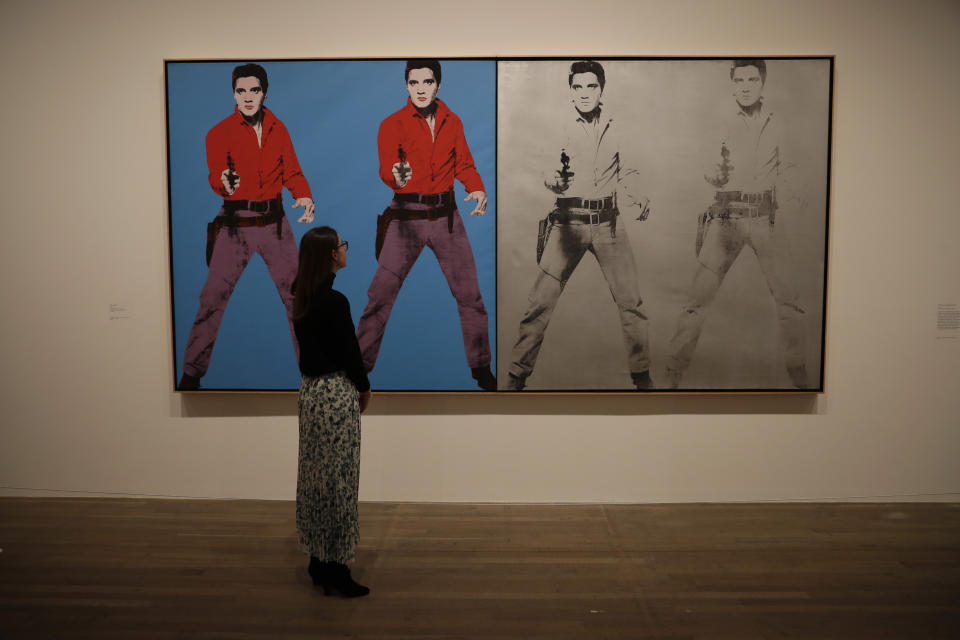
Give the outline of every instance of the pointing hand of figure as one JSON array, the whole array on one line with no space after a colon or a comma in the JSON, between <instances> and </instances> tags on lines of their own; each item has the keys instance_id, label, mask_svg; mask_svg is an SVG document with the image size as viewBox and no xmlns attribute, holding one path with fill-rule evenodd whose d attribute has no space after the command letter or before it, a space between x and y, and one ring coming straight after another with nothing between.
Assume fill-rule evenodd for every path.
<instances>
[{"instance_id":1,"label":"pointing hand of figure","mask_svg":"<svg viewBox=\"0 0 960 640\"><path fill-rule=\"evenodd\" d=\"M650 216L651 210L649 205L650 201L648 197L641 197L637 199L635 204L641 208L640 215L635 219L639 221L644 221Z\"/></svg>"},{"instance_id":2,"label":"pointing hand of figure","mask_svg":"<svg viewBox=\"0 0 960 640\"><path fill-rule=\"evenodd\" d=\"M796 216L804 214L808 207L808 201L800 195L796 193L790 193L783 204L784 213L788 216ZM778 213L778 223L780 218Z\"/></svg>"},{"instance_id":3,"label":"pointing hand of figure","mask_svg":"<svg viewBox=\"0 0 960 640\"><path fill-rule=\"evenodd\" d=\"M732 164L727 164L721 163L716 165L713 175L709 175L705 174L704 177L708 183L717 188L723 188L729 181L730 171L734 168Z\"/></svg>"},{"instance_id":4,"label":"pointing hand of figure","mask_svg":"<svg viewBox=\"0 0 960 640\"><path fill-rule=\"evenodd\" d=\"M397 187L401 188L405 186L412 177L412 169L409 163L405 162L398 162L393 164L392 171Z\"/></svg>"},{"instance_id":5,"label":"pointing hand of figure","mask_svg":"<svg viewBox=\"0 0 960 640\"><path fill-rule=\"evenodd\" d=\"M240 187L240 177L233 169L227 168L221 174L221 182L227 195L232 195Z\"/></svg>"},{"instance_id":6,"label":"pointing hand of figure","mask_svg":"<svg viewBox=\"0 0 960 640\"><path fill-rule=\"evenodd\" d=\"M729 152L724 145L721 153L723 161L715 165L714 175L705 177L709 183L718 188L725 186L729 181L731 173L735 167L729 160Z\"/></svg>"},{"instance_id":7,"label":"pointing hand of figure","mask_svg":"<svg viewBox=\"0 0 960 640\"><path fill-rule=\"evenodd\" d=\"M464 198L464 202L471 200L475 200L477 202L476 206L470 215L481 216L485 214L487 201L487 197L484 191L475 191L470 193Z\"/></svg>"},{"instance_id":8,"label":"pointing hand of figure","mask_svg":"<svg viewBox=\"0 0 960 640\"><path fill-rule=\"evenodd\" d=\"M544 180L544 184L547 189L554 193L559 195L563 193L567 190L568 186L564 186L561 182L559 176L559 172L556 172L558 176L552 180Z\"/></svg>"},{"instance_id":9,"label":"pointing hand of figure","mask_svg":"<svg viewBox=\"0 0 960 640\"><path fill-rule=\"evenodd\" d=\"M304 214L297 221L301 223L311 223L314 219L315 206L313 200L310 198L305 197L296 199L292 206L293 208L304 207Z\"/></svg>"},{"instance_id":10,"label":"pointing hand of figure","mask_svg":"<svg viewBox=\"0 0 960 640\"><path fill-rule=\"evenodd\" d=\"M559 195L567 191L574 181L574 172L569 170L569 166L565 165L559 170L555 170L550 178L544 181L545 187L552 192Z\"/></svg>"}]
</instances>

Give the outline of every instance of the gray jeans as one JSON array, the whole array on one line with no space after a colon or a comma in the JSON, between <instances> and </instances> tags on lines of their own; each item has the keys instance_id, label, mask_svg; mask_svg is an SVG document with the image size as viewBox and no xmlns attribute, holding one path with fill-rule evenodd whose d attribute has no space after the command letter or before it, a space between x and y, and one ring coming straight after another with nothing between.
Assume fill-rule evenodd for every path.
<instances>
[{"instance_id":1,"label":"gray jeans","mask_svg":"<svg viewBox=\"0 0 960 640\"><path fill-rule=\"evenodd\" d=\"M798 295L791 276L787 270L790 262L789 247L781 233L777 235L767 216L750 218L713 219L708 222L699 259L700 263L677 323L677 329L671 341L667 375L669 385L675 387L688 367L700 336L707 309L717 293L726 274L745 246L751 247L756 255L777 309L780 342L786 366L798 387L807 385L797 377L805 362L805 337L804 312L798 302Z\"/></svg>"},{"instance_id":2,"label":"gray jeans","mask_svg":"<svg viewBox=\"0 0 960 640\"><path fill-rule=\"evenodd\" d=\"M565 285L586 252L592 253L597 260L618 308L630 373L641 373L649 369L648 320L642 309L635 263L628 236L622 222L615 227L609 222L598 224L569 222L552 224L539 266L539 270L529 295L529 303L519 326L519 336L513 348L509 373L517 377L525 378L533 371L550 319Z\"/></svg>"}]
</instances>

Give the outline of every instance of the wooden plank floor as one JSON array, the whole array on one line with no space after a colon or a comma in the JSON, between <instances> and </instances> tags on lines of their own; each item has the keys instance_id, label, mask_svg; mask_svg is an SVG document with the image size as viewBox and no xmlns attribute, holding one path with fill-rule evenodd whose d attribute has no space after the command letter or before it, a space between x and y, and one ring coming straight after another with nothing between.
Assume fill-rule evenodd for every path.
<instances>
[{"instance_id":1,"label":"wooden plank floor","mask_svg":"<svg viewBox=\"0 0 960 640\"><path fill-rule=\"evenodd\" d=\"M0 506L0 638L247 639L253 638L476 639L520 638L583 639L646 638L665 640L710 639L960 639L960 504L826 504L579 506L361 504L361 539L354 576L373 589L370 597L354 600L325 597L308 582L305 557L297 550L294 505L290 502L167 500L2 498Z\"/></svg>"}]
</instances>

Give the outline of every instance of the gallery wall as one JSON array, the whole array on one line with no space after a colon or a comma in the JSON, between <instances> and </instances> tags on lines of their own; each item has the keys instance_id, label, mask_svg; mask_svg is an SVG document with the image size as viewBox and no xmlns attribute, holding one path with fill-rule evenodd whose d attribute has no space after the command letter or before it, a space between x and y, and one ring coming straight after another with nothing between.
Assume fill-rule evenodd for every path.
<instances>
[{"instance_id":1,"label":"gallery wall","mask_svg":"<svg viewBox=\"0 0 960 640\"><path fill-rule=\"evenodd\" d=\"M267 394L183 396L172 391L163 69L164 58L596 55L836 55L836 70L825 394L807 396L492 397L445 395L377 396L364 420L360 499L398 501L636 502L794 500L954 500L960 497L960 331L938 328L938 307L960 303L958 191L960 7L954 2L623 1L571 2L329 2L11 2L0 6L4 127L0 313L0 495L91 495L293 499L296 479L297 439L296 396ZM321 222L336 219L322 209L322 179L314 187Z\"/></svg>"}]
</instances>

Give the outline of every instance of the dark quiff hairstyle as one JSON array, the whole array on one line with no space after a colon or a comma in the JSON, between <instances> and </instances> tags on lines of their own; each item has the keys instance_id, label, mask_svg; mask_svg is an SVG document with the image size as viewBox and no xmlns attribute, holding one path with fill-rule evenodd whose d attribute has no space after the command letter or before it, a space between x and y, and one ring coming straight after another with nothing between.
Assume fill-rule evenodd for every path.
<instances>
[{"instance_id":1,"label":"dark quiff hairstyle","mask_svg":"<svg viewBox=\"0 0 960 640\"><path fill-rule=\"evenodd\" d=\"M733 79L734 73L737 68L753 66L757 68L760 74L761 82L765 84L767 73L766 64L764 60L760 59L735 59L732 64L730 71L730 78Z\"/></svg>"},{"instance_id":2,"label":"dark quiff hairstyle","mask_svg":"<svg viewBox=\"0 0 960 640\"><path fill-rule=\"evenodd\" d=\"M268 81L267 74L263 67L254 63L250 63L235 67L232 74L232 89L236 91L236 84L238 79L244 77L254 77L259 80L264 96L266 96L268 88Z\"/></svg>"},{"instance_id":3,"label":"dark quiff hairstyle","mask_svg":"<svg viewBox=\"0 0 960 640\"><path fill-rule=\"evenodd\" d=\"M411 59L406 62L405 77L405 81L409 81L409 75L411 70L425 68L430 69L438 86L441 84L441 78L442 74L441 69L441 65L437 59Z\"/></svg>"},{"instance_id":4,"label":"dark quiff hairstyle","mask_svg":"<svg viewBox=\"0 0 960 640\"><path fill-rule=\"evenodd\" d=\"M301 239L297 274L291 287L291 292L294 296L294 320L300 320L306 316L321 285L333 275L333 255L340 245L337 232L327 225L308 230Z\"/></svg>"},{"instance_id":5,"label":"dark quiff hairstyle","mask_svg":"<svg viewBox=\"0 0 960 640\"><path fill-rule=\"evenodd\" d=\"M605 86L605 73L603 67L599 62L592 60L581 60L571 64L568 80L568 84L572 86L573 77L577 74L584 73L594 73L598 80L602 92Z\"/></svg>"}]
</instances>

